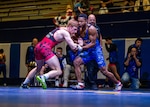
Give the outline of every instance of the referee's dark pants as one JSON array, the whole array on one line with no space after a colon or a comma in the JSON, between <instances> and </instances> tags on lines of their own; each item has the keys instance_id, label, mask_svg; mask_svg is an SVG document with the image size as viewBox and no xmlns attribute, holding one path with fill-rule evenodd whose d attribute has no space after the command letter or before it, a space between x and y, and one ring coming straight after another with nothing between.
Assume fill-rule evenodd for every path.
<instances>
[{"instance_id":1,"label":"referee's dark pants","mask_svg":"<svg viewBox=\"0 0 150 107\"><path fill-rule=\"evenodd\" d=\"M97 74L99 70L98 65L95 60L93 60L91 61L86 64L87 72L85 74L85 87L89 89L95 90L99 89L97 87L97 82L96 84L97 78Z\"/></svg>"}]
</instances>

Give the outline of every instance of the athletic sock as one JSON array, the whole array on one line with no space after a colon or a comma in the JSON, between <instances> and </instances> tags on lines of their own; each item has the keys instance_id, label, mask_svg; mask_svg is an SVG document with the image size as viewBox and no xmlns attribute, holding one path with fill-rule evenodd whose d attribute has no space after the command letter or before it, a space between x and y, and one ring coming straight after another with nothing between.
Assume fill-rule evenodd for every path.
<instances>
[{"instance_id":1,"label":"athletic sock","mask_svg":"<svg viewBox=\"0 0 150 107\"><path fill-rule=\"evenodd\" d=\"M120 80L116 85L121 85L121 84Z\"/></svg>"},{"instance_id":2,"label":"athletic sock","mask_svg":"<svg viewBox=\"0 0 150 107\"><path fill-rule=\"evenodd\" d=\"M44 74L40 76L44 76L46 81L48 78L49 80L49 75L48 74Z\"/></svg>"},{"instance_id":3,"label":"athletic sock","mask_svg":"<svg viewBox=\"0 0 150 107\"><path fill-rule=\"evenodd\" d=\"M27 77L23 83L24 84L28 84L30 81L29 77L28 79Z\"/></svg>"}]
</instances>

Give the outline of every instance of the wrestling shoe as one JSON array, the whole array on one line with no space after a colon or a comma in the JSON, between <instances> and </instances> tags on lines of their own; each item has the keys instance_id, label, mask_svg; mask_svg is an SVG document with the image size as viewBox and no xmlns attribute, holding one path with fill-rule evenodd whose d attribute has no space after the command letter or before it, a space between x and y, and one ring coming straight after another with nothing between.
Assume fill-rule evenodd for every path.
<instances>
[{"instance_id":1,"label":"wrestling shoe","mask_svg":"<svg viewBox=\"0 0 150 107\"><path fill-rule=\"evenodd\" d=\"M77 85L71 86L72 89L77 90L84 90L85 87L83 83L78 83Z\"/></svg>"},{"instance_id":2,"label":"wrestling shoe","mask_svg":"<svg viewBox=\"0 0 150 107\"><path fill-rule=\"evenodd\" d=\"M20 88L25 89L30 89L30 87L26 84L21 84Z\"/></svg>"},{"instance_id":3,"label":"wrestling shoe","mask_svg":"<svg viewBox=\"0 0 150 107\"><path fill-rule=\"evenodd\" d=\"M43 76L36 76L36 80L42 84L42 88L45 89L47 88L47 85L45 81L45 77Z\"/></svg>"},{"instance_id":4,"label":"wrestling shoe","mask_svg":"<svg viewBox=\"0 0 150 107\"><path fill-rule=\"evenodd\" d=\"M115 87L114 91L121 91L123 85L122 85L120 81L119 83L115 85Z\"/></svg>"}]
</instances>

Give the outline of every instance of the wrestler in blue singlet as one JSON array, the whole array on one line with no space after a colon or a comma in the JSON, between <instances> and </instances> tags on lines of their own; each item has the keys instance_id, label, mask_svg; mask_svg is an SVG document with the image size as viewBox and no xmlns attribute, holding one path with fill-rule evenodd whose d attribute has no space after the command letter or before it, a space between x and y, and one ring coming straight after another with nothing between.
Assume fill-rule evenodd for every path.
<instances>
[{"instance_id":1,"label":"wrestler in blue singlet","mask_svg":"<svg viewBox=\"0 0 150 107\"><path fill-rule=\"evenodd\" d=\"M95 60L97 63L99 67L100 68L106 66L103 54L102 49L100 46L99 40L97 39L96 38L96 43L94 47L89 48L89 49L82 52L82 54L80 54L80 56L82 59L84 63L85 64L90 61L93 60ZM90 43L88 31L88 29L87 29L84 37L82 38L84 42L85 41L87 44Z\"/></svg>"}]
</instances>

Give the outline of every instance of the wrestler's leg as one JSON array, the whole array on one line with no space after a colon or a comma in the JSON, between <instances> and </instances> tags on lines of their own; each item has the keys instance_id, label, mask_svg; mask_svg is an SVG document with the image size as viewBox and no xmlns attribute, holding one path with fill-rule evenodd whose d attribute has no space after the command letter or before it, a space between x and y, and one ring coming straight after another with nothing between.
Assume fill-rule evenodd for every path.
<instances>
[{"instance_id":1,"label":"wrestler's leg","mask_svg":"<svg viewBox=\"0 0 150 107\"><path fill-rule=\"evenodd\" d=\"M46 62L51 69L54 69L48 72L49 73L44 74L45 77L46 75L46 79L51 78L53 78L62 74L62 72L59 61L56 55L54 55L54 56L46 61Z\"/></svg>"},{"instance_id":2,"label":"wrestler's leg","mask_svg":"<svg viewBox=\"0 0 150 107\"><path fill-rule=\"evenodd\" d=\"M108 68L110 69L110 72L112 72L116 78L116 79L120 81L120 77L117 71L117 68L115 64L112 64L114 65L110 65Z\"/></svg>"},{"instance_id":3,"label":"wrestler's leg","mask_svg":"<svg viewBox=\"0 0 150 107\"><path fill-rule=\"evenodd\" d=\"M102 50L99 46L100 45L96 46L96 49L92 52L92 56L94 56L94 58L98 65L100 70L103 74L104 75L114 82L115 84L119 83L119 82L111 72L110 73L106 67L106 64L104 58Z\"/></svg>"},{"instance_id":4,"label":"wrestler's leg","mask_svg":"<svg viewBox=\"0 0 150 107\"><path fill-rule=\"evenodd\" d=\"M36 74L38 72L39 72L44 64L44 60L36 60L37 66L38 67L33 68L28 74L23 83L21 86L23 88L28 88L27 84L31 83L30 82Z\"/></svg>"},{"instance_id":5,"label":"wrestler's leg","mask_svg":"<svg viewBox=\"0 0 150 107\"><path fill-rule=\"evenodd\" d=\"M47 87L45 80L47 80L47 79L56 77L62 74L62 72L59 61L56 55L53 55L52 57L45 61L47 64L52 70L47 73L44 74L36 77L36 78L42 85L43 89L46 89Z\"/></svg>"},{"instance_id":6,"label":"wrestler's leg","mask_svg":"<svg viewBox=\"0 0 150 107\"><path fill-rule=\"evenodd\" d=\"M114 73L109 72L105 66L101 67L100 66L100 71L107 77L112 81L115 83L115 89L116 91L120 91L122 87L122 86L121 82L117 80L113 74Z\"/></svg>"},{"instance_id":7,"label":"wrestler's leg","mask_svg":"<svg viewBox=\"0 0 150 107\"><path fill-rule=\"evenodd\" d=\"M104 66L100 68L100 71L107 77L111 80L116 84L118 84L119 81L117 80L113 74L114 73L109 72L106 68L105 66Z\"/></svg>"},{"instance_id":8,"label":"wrestler's leg","mask_svg":"<svg viewBox=\"0 0 150 107\"><path fill-rule=\"evenodd\" d=\"M105 61L104 58L103 53L100 47L98 45L93 53L93 56L96 56L94 58L96 61L98 65L101 72L112 81L116 84L115 90L120 91L122 87L122 86L121 82L116 79L113 73L109 72L107 68L106 67Z\"/></svg>"},{"instance_id":9,"label":"wrestler's leg","mask_svg":"<svg viewBox=\"0 0 150 107\"><path fill-rule=\"evenodd\" d=\"M83 61L81 57L77 57L74 61L75 72L77 79L78 82L84 82L82 80L82 76L81 69L80 65L83 64Z\"/></svg>"},{"instance_id":10,"label":"wrestler's leg","mask_svg":"<svg viewBox=\"0 0 150 107\"><path fill-rule=\"evenodd\" d=\"M83 82L82 79L81 66L83 63L83 61L81 57L76 57L76 59L74 61L75 73L77 78L78 84L74 86L72 86L72 89L79 90L85 89L83 88L85 87Z\"/></svg>"}]
</instances>

